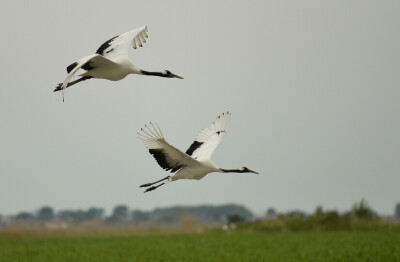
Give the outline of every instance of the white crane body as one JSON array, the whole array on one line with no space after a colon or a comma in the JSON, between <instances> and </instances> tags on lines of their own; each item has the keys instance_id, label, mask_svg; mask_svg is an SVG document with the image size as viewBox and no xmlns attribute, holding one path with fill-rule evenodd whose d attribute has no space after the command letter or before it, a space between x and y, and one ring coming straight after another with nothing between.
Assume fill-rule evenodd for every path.
<instances>
[{"instance_id":1,"label":"white crane body","mask_svg":"<svg viewBox=\"0 0 400 262\"><path fill-rule=\"evenodd\" d=\"M207 159L196 159L198 162L198 164L194 166L188 166L185 168L183 168L178 171L172 176L171 177L171 181L174 181L180 179L192 179L199 180L206 176L208 173L215 172L221 172L221 170L211 161Z\"/></svg>"},{"instance_id":2,"label":"white crane body","mask_svg":"<svg viewBox=\"0 0 400 262\"><path fill-rule=\"evenodd\" d=\"M125 55L119 55L109 59L112 63L108 63L98 67L94 66L94 68L79 75L80 76L90 76L94 78L100 79L104 79L112 81L118 81L124 79L127 75L132 74L140 74L140 69L132 63L130 59Z\"/></svg>"}]
</instances>

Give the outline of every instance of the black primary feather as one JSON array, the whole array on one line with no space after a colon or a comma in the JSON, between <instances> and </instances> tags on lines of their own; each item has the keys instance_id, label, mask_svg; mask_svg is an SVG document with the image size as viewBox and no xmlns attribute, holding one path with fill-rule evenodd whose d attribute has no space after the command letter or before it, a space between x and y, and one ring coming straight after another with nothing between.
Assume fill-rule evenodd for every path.
<instances>
[{"instance_id":1,"label":"black primary feather","mask_svg":"<svg viewBox=\"0 0 400 262\"><path fill-rule=\"evenodd\" d=\"M168 170L172 170L170 171L171 173L175 172L180 169L183 165L180 165L177 163L173 165L169 164L166 159L164 151L161 149L149 149L150 155L151 153L156 160L159 165L164 169L168 171Z\"/></svg>"},{"instance_id":2,"label":"black primary feather","mask_svg":"<svg viewBox=\"0 0 400 262\"><path fill-rule=\"evenodd\" d=\"M87 71L94 69L96 67L94 67L90 65L90 61L89 61L85 63L81 68Z\"/></svg>"},{"instance_id":3,"label":"black primary feather","mask_svg":"<svg viewBox=\"0 0 400 262\"><path fill-rule=\"evenodd\" d=\"M100 46L96 52L97 54L104 55L104 51L111 46L111 42L116 38L119 36L116 36L108 40ZM106 51L106 53L107 53L111 52L113 49Z\"/></svg>"},{"instance_id":4,"label":"black primary feather","mask_svg":"<svg viewBox=\"0 0 400 262\"><path fill-rule=\"evenodd\" d=\"M190 156L192 155L194 151L200 147L203 143L203 142L194 141L189 148L185 153L189 155Z\"/></svg>"},{"instance_id":5,"label":"black primary feather","mask_svg":"<svg viewBox=\"0 0 400 262\"><path fill-rule=\"evenodd\" d=\"M79 64L76 62L73 63L67 67L67 70L68 74Z\"/></svg>"}]
</instances>

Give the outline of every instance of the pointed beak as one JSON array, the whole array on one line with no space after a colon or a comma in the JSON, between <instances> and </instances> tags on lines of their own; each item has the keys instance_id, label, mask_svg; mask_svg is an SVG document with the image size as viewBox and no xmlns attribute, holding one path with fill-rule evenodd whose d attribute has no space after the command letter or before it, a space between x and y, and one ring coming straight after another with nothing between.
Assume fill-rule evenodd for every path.
<instances>
[{"instance_id":1,"label":"pointed beak","mask_svg":"<svg viewBox=\"0 0 400 262\"><path fill-rule=\"evenodd\" d=\"M181 79L185 79L182 77L171 73L172 77Z\"/></svg>"},{"instance_id":2,"label":"pointed beak","mask_svg":"<svg viewBox=\"0 0 400 262\"><path fill-rule=\"evenodd\" d=\"M260 174L258 172L248 169L248 172L255 173L256 174Z\"/></svg>"}]
</instances>

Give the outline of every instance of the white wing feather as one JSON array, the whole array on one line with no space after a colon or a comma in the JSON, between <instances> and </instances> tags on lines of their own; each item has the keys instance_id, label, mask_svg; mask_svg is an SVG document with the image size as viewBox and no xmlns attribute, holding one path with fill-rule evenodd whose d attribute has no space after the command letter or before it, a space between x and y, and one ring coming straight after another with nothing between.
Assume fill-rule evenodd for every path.
<instances>
[{"instance_id":1,"label":"white wing feather","mask_svg":"<svg viewBox=\"0 0 400 262\"><path fill-rule=\"evenodd\" d=\"M218 146L222 141L225 135L229 125L230 121L230 113L226 112L217 117L217 118L209 127L202 130L190 147L186 152L186 153L190 155L195 159L201 158L206 159L210 159L213 153Z\"/></svg>"},{"instance_id":2,"label":"white wing feather","mask_svg":"<svg viewBox=\"0 0 400 262\"><path fill-rule=\"evenodd\" d=\"M194 159L168 143L165 139L158 125L153 125L151 122L149 126L145 125L138 134L140 139L142 140L144 144L149 150L149 151L154 157L160 166L166 170L171 170L171 172L175 172L184 166L195 166L199 163Z\"/></svg>"},{"instance_id":3,"label":"white wing feather","mask_svg":"<svg viewBox=\"0 0 400 262\"><path fill-rule=\"evenodd\" d=\"M111 57L122 54L127 55L131 45L135 50L139 46L141 47L146 41L145 39L148 37L147 32L147 26L143 26L143 27L124 33L114 38L113 38L102 44L96 53L103 55L105 57Z\"/></svg>"}]
</instances>

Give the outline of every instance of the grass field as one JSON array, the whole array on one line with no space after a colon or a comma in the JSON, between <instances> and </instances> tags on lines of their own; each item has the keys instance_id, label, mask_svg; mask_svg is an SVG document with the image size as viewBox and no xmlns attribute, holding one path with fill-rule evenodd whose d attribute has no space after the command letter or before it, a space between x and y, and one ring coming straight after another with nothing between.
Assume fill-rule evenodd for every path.
<instances>
[{"instance_id":1,"label":"grass field","mask_svg":"<svg viewBox=\"0 0 400 262\"><path fill-rule=\"evenodd\" d=\"M400 261L400 231L386 231L330 232L304 232L272 233L227 232L214 232L199 234L158 234L127 236L11 236L0 236L0 261L92 261L220 261L313 261Z\"/></svg>"}]
</instances>

